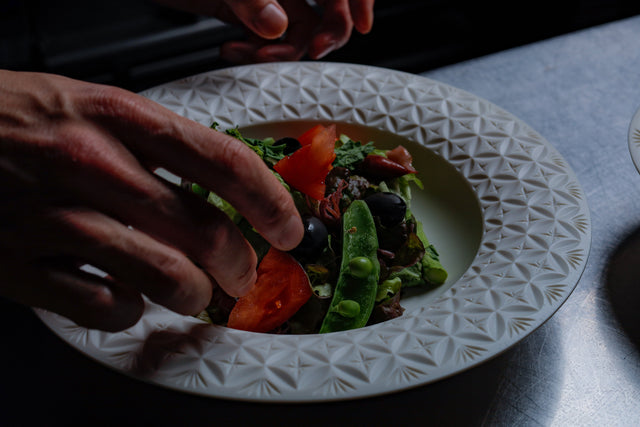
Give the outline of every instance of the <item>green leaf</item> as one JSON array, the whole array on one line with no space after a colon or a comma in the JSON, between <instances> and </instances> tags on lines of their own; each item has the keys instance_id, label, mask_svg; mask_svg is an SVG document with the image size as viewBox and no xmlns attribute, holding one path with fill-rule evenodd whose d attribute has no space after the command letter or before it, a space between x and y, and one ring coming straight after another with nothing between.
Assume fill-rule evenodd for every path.
<instances>
[{"instance_id":1,"label":"green leaf","mask_svg":"<svg viewBox=\"0 0 640 427\"><path fill-rule=\"evenodd\" d=\"M375 149L372 141L364 145L360 142L356 142L341 134L340 141L340 145L335 148L336 158L333 163L333 167L343 167L353 169L356 164L360 162Z\"/></svg>"},{"instance_id":2,"label":"green leaf","mask_svg":"<svg viewBox=\"0 0 640 427\"><path fill-rule=\"evenodd\" d=\"M243 137L238 128L234 128L225 130L225 133L236 138L243 142L255 152L268 166L272 167L280 160L285 157L284 150L286 146L284 145L273 145L276 141L272 138L260 139Z\"/></svg>"}]
</instances>

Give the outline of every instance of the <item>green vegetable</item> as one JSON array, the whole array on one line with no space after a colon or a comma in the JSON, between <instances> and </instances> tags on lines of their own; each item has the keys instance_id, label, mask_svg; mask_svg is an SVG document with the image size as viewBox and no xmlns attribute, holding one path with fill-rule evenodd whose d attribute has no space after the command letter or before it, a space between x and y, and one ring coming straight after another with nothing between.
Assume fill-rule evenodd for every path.
<instances>
[{"instance_id":1,"label":"green vegetable","mask_svg":"<svg viewBox=\"0 0 640 427\"><path fill-rule=\"evenodd\" d=\"M332 296L333 288L330 283L322 283L324 284L313 285L312 288L313 293L319 298L324 298L328 299Z\"/></svg>"},{"instance_id":2,"label":"green vegetable","mask_svg":"<svg viewBox=\"0 0 640 427\"><path fill-rule=\"evenodd\" d=\"M209 190L206 189L195 183L191 183L191 190L193 193L198 195L206 199L209 193Z\"/></svg>"},{"instance_id":3,"label":"green vegetable","mask_svg":"<svg viewBox=\"0 0 640 427\"><path fill-rule=\"evenodd\" d=\"M306 264L305 270L309 279L312 290L317 297L329 299L333 293L333 287L327 281L329 277L329 270L325 266L317 264Z\"/></svg>"},{"instance_id":4,"label":"green vegetable","mask_svg":"<svg viewBox=\"0 0 640 427\"><path fill-rule=\"evenodd\" d=\"M207 200L207 202L215 206L227 215L234 223L238 224L242 218L242 217L236 210L233 206L213 192L210 191L196 183L191 183L190 188L193 193Z\"/></svg>"},{"instance_id":5,"label":"green vegetable","mask_svg":"<svg viewBox=\"0 0 640 427\"><path fill-rule=\"evenodd\" d=\"M361 200L355 200L343 214L342 233L343 237L342 258L339 276L329 310L323 321L319 332L324 333L359 328L365 326L372 312L377 292L377 288L380 272L380 267L377 257L378 242L373 218L366 203ZM351 264L352 259L365 257L371 265L371 269L365 277L358 277L352 274ZM353 302L358 303L359 311L351 317L343 315L349 307L356 307ZM354 301L347 303L344 307L344 301Z\"/></svg>"},{"instance_id":6,"label":"green vegetable","mask_svg":"<svg viewBox=\"0 0 640 427\"><path fill-rule=\"evenodd\" d=\"M197 318L207 323L212 324L213 322L210 317L206 310L202 310L199 314L195 316Z\"/></svg>"},{"instance_id":7,"label":"green vegetable","mask_svg":"<svg viewBox=\"0 0 640 427\"><path fill-rule=\"evenodd\" d=\"M423 263L419 262L411 266L398 271L395 271L390 274L388 280L394 279L398 279L402 282L402 287L405 288L419 286L425 286L427 283L423 277L422 270L422 264Z\"/></svg>"},{"instance_id":8,"label":"green vegetable","mask_svg":"<svg viewBox=\"0 0 640 427\"><path fill-rule=\"evenodd\" d=\"M421 224L410 211L411 187L424 188L416 173L374 183L357 176L358 165L369 153L387 157L387 150L376 149L372 142L364 144L341 134L335 145L335 159L332 166L347 169L346 188L340 188L340 209L342 213L342 229L333 229L328 238L328 245L317 259L309 260L305 267L314 296L288 321L291 333L324 333L358 328L402 315L403 309L400 304L402 290L414 286L433 288L446 282L447 272L440 262L438 252L428 241ZM286 144L280 144L272 138L258 139L244 137L236 127L223 132L241 141L255 152L290 193L301 214L318 216L319 208L309 203L305 195L289 186L272 167L285 156ZM404 219L400 225L394 228L381 227L376 231L376 224L367 205L360 199L372 192L392 192L401 197L407 205ZM260 261L271 245L233 207L214 193L194 183L185 183L184 187L221 209L234 221L252 246ZM215 302L198 316L203 320L224 325L229 314L225 303ZM392 256L385 258L384 279L380 284L379 243L387 250L393 249ZM337 174L336 189L343 178ZM398 244L387 247L390 241ZM211 127L217 129L215 122Z\"/></svg>"},{"instance_id":9,"label":"green vegetable","mask_svg":"<svg viewBox=\"0 0 640 427\"><path fill-rule=\"evenodd\" d=\"M259 139L243 137L237 128L227 129L225 133L238 139L243 142L261 157L268 166L272 167L280 160L285 157L284 150L286 145L273 145L276 141L272 138Z\"/></svg>"},{"instance_id":10,"label":"green vegetable","mask_svg":"<svg viewBox=\"0 0 640 427\"><path fill-rule=\"evenodd\" d=\"M390 278L384 281L378 285L377 293L376 298L376 302L380 302L387 299L400 292L403 283L400 277L393 277L395 278Z\"/></svg>"},{"instance_id":11,"label":"green vegetable","mask_svg":"<svg viewBox=\"0 0 640 427\"><path fill-rule=\"evenodd\" d=\"M363 256L359 256L354 258L350 260L349 265L349 270L351 275L358 278L366 278L371 272L373 268L373 264L368 258Z\"/></svg>"},{"instance_id":12,"label":"green vegetable","mask_svg":"<svg viewBox=\"0 0 640 427\"><path fill-rule=\"evenodd\" d=\"M416 224L416 233L422 242L425 248L425 254L421 261L423 279L432 285L441 285L446 281L448 274L440 262L439 255L434 246L430 244L424 232L421 222L417 221Z\"/></svg>"},{"instance_id":13,"label":"green vegetable","mask_svg":"<svg viewBox=\"0 0 640 427\"><path fill-rule=\"evenodd\" d=\"M340 145L336 147L334 151L336 155L333 165L335 167L343 167L353 169L355 165L363 160L369 154L374 151L373 141L363 145L359 142L354 141L342 134L339 139Z\"/></svg>"},{"instance_id":14,"label":"green vegetable","mask_svg":"<svg viewBox=\"0 0 640 427\"><path fill-rule=\"evenodd\" d=\"M238 224L242 219L242 217L233 206L213 192L209 192L207 198L207 202L215 206L226 214L234 223Z\"/></svg>"},{"instance_id":15,"label":"green vegetable","mask_svg":"<svg viewBox=\"0 0 640 427\"><path fill-rule=\"evenodd\" d=\"M358 302L351 300L344 300L339 302L336 306L331 309L331 311L336 313L343 317L349 318L350 319L354 318L359 315L360 311L360 306Z\"/></svg>"}]
</instances>

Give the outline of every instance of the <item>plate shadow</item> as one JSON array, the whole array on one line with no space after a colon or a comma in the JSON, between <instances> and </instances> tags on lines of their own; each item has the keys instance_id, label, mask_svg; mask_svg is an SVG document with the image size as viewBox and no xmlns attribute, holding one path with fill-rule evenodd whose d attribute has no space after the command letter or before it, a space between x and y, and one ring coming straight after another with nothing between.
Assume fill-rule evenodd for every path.
<instances>
[{"instance_id":1,"label":"plate shadow","mask_svg":"<svg viewBox=\"0 0 640 427\"><path fill-rule=\"evenodd\" d=\"M638 227L616 248L609 261L606 276L606 291L613 311L622 328L632 343L640 350L640 231Z\"/></svg>"}]
</instances>

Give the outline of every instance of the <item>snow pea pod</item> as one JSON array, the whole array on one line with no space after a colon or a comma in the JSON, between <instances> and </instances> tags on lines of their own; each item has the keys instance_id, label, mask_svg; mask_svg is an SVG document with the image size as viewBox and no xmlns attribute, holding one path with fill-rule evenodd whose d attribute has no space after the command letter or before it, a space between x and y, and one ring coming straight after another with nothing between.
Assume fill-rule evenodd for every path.
<instances>
[{"instance_id":1,"label":"snow pea pod","mask_svg":"<svg viewBox=\"0 0 640 427\"><path fill-rule=\"evenodd\" d=\"M366 203L361 200L355 200L343 214L343 224L342 228L343 238L342 258L339 276L330 306L319 332L325 333L365 327L374 307L380 273L380 267L377 257L378 242L374 220Z\"/></svg>"}]
</instances>

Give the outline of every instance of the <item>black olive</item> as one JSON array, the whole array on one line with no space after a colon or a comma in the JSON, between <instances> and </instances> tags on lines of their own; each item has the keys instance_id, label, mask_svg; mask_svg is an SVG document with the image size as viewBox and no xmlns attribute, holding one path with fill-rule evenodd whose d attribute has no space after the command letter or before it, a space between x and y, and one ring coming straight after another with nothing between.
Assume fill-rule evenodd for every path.
<instances>
[{"instance_id":1,"label":"black olive","mask_svg":"<svg viewBox=\"0 0 640 427\"><path fill-rule=\"evenodd\" d=\"M296 138L290 137L285 137L277 140L273 145L276 146L285 145L283 152L286 156L291 154L303 146L301 144Z\"/></svg>"},{"instance_id":2,"label":"black olive","mask_svg":"<svg viewBox=\"0 0 640 427\"><path fill-rule=\"evenodd\" d=\"M324 223L319 219L312 216L303 218L304 234L303 238L300 244L290 252L291 254L298 259L305 260L312 260L320 256L322 252L327 245L328 239L328 231Z\"/></svg>"},{"instance_id":3,"label":"black olive","mask_svg":"<svg viewBox=\"0 0 640 427\"><path fill-rule=\"evenodd\" d=\"M389 228L398 225L404 220L406 213L406 203L401 197L393 193L387 192L378 192L364 198L373 216L378 218L382 226Z\"/></svg>"}]
</instances>

